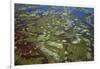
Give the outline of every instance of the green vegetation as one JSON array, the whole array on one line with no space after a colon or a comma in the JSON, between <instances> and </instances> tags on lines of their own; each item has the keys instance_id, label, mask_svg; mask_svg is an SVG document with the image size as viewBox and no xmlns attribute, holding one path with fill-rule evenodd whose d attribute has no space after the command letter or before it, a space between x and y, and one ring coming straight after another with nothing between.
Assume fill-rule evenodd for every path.
<instances>
[{"instance_id":1,"label":"green vegetation","mask_svg":"<svg viewBox=\"0 0 100 69\"><path fill-rule=\"evenodd\" d=\"M93 18L94 20L93 12L93 8L88 8L72 7L56 6L38 5L20 4L15 4L15 65L20 65L37 64L56 63L68 62L85 61L89 61L94 60L94 23Z\"/></svg>"}]
</instances>

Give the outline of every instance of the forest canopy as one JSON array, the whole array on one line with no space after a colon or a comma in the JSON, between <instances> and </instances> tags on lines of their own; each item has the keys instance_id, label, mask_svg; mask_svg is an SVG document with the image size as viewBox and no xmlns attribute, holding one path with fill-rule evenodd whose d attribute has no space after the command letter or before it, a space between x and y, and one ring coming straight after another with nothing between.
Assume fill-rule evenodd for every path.
<instances>
[{"instance_id":1,"label":"forest canopy","mask_svg":"<svg viewBox=\"0 0 100 69\"><path fill-rule=\"evenodd\" d=\"M15 23L15 43L14 47L15 53L15 65L20 65L35 64L39 64L54 63L58 63L73 62L86 61L90 61L94 60L94 9L92 8L79 7L61 6L40 5L25 4L15 4L15 11L14 15L15 15L14 19Z\"/></svg>"}]
</instances>

